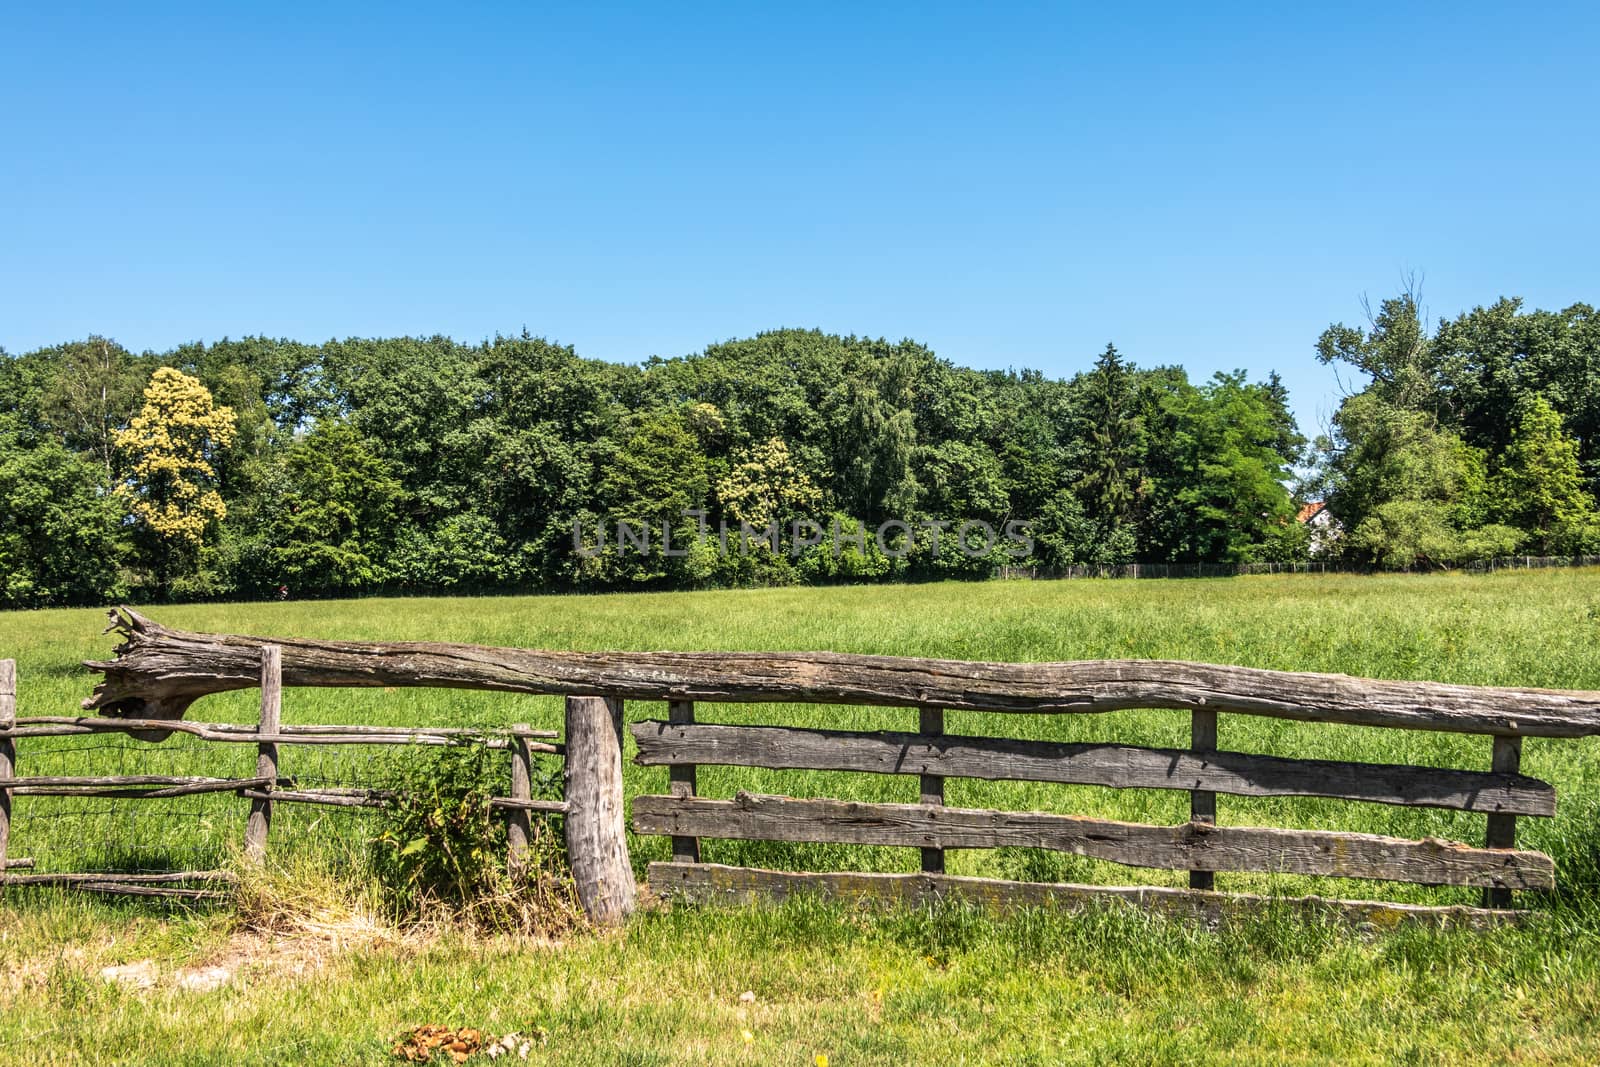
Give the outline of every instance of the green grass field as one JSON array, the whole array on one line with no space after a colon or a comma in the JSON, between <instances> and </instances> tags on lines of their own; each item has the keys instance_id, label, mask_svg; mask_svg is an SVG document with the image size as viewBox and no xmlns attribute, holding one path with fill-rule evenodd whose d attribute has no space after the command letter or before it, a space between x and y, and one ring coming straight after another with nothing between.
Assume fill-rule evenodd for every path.
<instances>
[{"instance_id":1,"label":"green grass field","mask_svg":"<svg viewBox=\"0 0 1600 1067\"><path fill-rule=\"evenodd\" d=\"M1590 1062L1600 1057L1600 741L1528 741L1522 768L1558 787L1558 816L1520 821L1518 842L1555 856L1561 890L1523 901L1540 912L1530 928L1483 935L1412 933L1367 939L1273 917L1215 934L1128 914L983 916L955 908L874 918L815 903L740 912L681 910L641 917L622 937L583 937L555 948L447 935L323 950L299 973L267 951L222 989L199 994L162 981L144 991L101 982L99 966L151 958L164 973L235 951L241 936L227 913L173 914L151 906L12 891L0 913L0 1060L38 1062L388 1062L388 1043L403 1026L430 1022L547 1032L533 1058L552 1063L758 1063L953 1062L1249 1061ZM1552 571L1481 576L1296 576L1197 581L999 583L467 600L431 599L164 607L149 614L184 628L374 640L421 639L571 649L814 649L1003 660L1153 657L1468 683L1600 689L1600 571ZM158 807L18 798L12 855L33 855L43 870L103 863L155 867L223 863L242 832L244 804L228 795ZM463 692L290 690L285 722L560 725L558 700ZM1488 767L1489 739L1222 717L1223 747L1319 758ZM98 612L0 614L0 655L19 659L22 715L69 713L93 681L75 662L109 654ZM1481 840L1483 816L1317 800L1219 798L1219 821ZM19 774L109 772L240 774L254 756L247 746L98 744L20 741ZM1068 812L1172 823L1188 817L1184 793L958 780L946 789L950 804ZM1151 710L1085 717L949 714L949 731L1184 746L1187 715ZM701 792L724 797L738 790L913 801L915 778L705 768ZM1108 883L1180 884L1184 876L1023 850L952 853L951 872ZM786 868L914 870L914 850L707 842L706 859ZM338 860L359 853L363 822L302 807L274 822L274 856ZM911 729L912 710L770 706L701 706L702 720ZM1473 903L1475 891L1223 873L1218 888ZM373 772L371 751L287 750L283 773L347 785ZM250 722L254 693L207 698L190 717ZM664 791L664 770L629 767L629 793ZM668 855L664 839L635 839L636 863ZM662 717L662 705L639 703L629 718Z\"/></svg>"}]
</instances>

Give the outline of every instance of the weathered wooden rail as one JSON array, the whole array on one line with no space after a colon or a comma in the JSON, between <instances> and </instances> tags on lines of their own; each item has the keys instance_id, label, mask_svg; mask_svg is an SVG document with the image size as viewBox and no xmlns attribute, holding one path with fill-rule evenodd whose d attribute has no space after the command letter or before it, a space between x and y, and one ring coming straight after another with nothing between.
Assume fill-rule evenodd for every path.
<instances>
[{"instance_id":1,"label":"weathered wooden rail","mask_svg":"<svg viewBox=\"0 0 1600 1067\"><path fill-rule=\"evenodd\" d=\"M282 727L269 709L268 659L282 684L300 686L438 686L566 696L565 799L557 804L515 796L494 801L513 819L558 806L565 814L568 849L581 901L598 922L619 922L635 905L635 885L627 851L622 774L624 700L665 701L666 719L632 724L639 764L668 768L669 793L634 799L633 829L670 837L673 860L648 866L657 893L703 900L812 892L903 901L947 894L992 903L1084 903L1122 900L1210 920L1259 906L1263 898L1215 890L1217 874L1261 872L1480 888L1484 907L1407 905L1316 897L1272 898L1281 905L1368 922L1488 923L1516 918L1511 893L1552 888L1556 874L1549 856L1515 847L1516 820L1555 813L1554 787L1519 772L1522 737L1571 738L1600 733L1600 693L1449 685L1158 661L1007 664L816 653L549 652L429 643L360 643L193 633L167 628L126 609L114 621L125 638L112 661L89 664L105 675L85 707L108 717L27 722L0 732L0 743L45 728L76 732L119 729L155 739L173 731L261 746L256 779L231 783L254 802L373 803L372 796L301 796L276 776L276 744L356 743L357 727ZM1226 750L1226 716L1237 715L1484 735L1488 768L1461 769L1310 759ZM1484 846L1335 831L1229 825L1218 816L1220 797L1313 797L1477 813L1486 816ZM1149 825L1061 814L948 807L945 784L963 777L1187 792L1191 818L1177 825ZM1027 740L946 732L947 711L1085 715L1136 708L1175 709L1190 719L1189 748ZM1188 872L1189 888L1049 885L949 876L944 869L949 850L1012 846L1050 849L1130 866ZM740 794L731 798L700 797L697 767L704 765L909 775L920 779L919 803L892 804ZM921 873L787 872L701 863L703 838L897 846L919 851ZM842 703L905 708L916 713L905 731L861 731L696 722L696 703ZM261 686L264 717L255 729L182 721L191 703L209 693ZM451 732L382 730L366 735L374 743L449 743ZM122 789L224 788L217 781L119 783ZM83 784L6 779L22 789L81 788ZM524 729L501 741L530 752L538 745Z\"/></svg>"},{"instance_id":2,"label":"weathered wooden rail","mask_svg":"<svg viewBox=\"0 0 1600 1067\"><path fill-rule=\"evenodd\" d=\"M1600 693L1391 681L1167 661L1098 661L1014 664L829 653L557 652L418 642L372 643L194 633L171 629L124 608L114 625L125 636L114 660L86 664L106 676L83 706L103 714L161 720L181 719L194 700L209 694L258 686L261 646L275 643L283 650L283 684L294 686L418 686L669 701L828 703L1007 712L1100 712L1144 708L1232 712L1297 720L1511 736L1576 737L1600 733Z\"/></svg>"}]
</instances>

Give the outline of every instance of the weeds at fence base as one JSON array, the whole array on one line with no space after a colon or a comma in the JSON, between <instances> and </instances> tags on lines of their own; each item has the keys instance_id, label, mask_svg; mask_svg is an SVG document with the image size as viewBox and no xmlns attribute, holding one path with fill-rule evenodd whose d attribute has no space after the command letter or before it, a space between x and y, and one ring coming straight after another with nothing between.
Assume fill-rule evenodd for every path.
<instances>
[{"instance_id":1,"label":"weeds at fence base","mask_svg":"<svg viewBox=\"0 0 1600 1067\"><path fill-rule=\"evenodd\" d=\"M505 819L490 807L490 799L509 791L509 769L489 748L466 737L450 746L411 754L412 758L394 763L386 788L392 799L379 811L377 831L371 842L370 861L389 915L400 922L443 922L465 926L479 932L559 936L583 924L557 817L531 818L527 846L511 869ZM547 770L533 782L536 797L559 798L560 775Z\"/></svg>"}]
</instances>

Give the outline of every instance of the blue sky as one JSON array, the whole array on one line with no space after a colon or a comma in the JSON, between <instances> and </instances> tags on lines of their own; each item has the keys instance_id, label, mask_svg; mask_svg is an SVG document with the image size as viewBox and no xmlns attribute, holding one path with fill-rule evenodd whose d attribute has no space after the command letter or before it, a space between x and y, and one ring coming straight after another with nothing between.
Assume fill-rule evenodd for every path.
<instances>
[{"instance_id":1,"label":"blue sky","mask_svg":"<svg viewBox=\"0 0 1600 1067\"><path fill-rule=\"evenodd\" d=\"M593 356L632 361L784 325L923 341L959 364L1075 373L1110 340L1139 364L1182 362L1196 379L1233 366L1284 374L1305 428L1314 432L1335 404L1334 376L1311 356L1314 337L1332 320L1359 320L1361 295L1387 296L1414 270L1435 317L1514 294L1545 308L1600 301L1600 81L1594 69L1600 6L1437 5L1153 6L779 5L337 5L282 2L269 5L7 5L0 20L0 345L12 352L100 332L138 349L258 333L316 341L335 336L441 332L469 342L526 327Z\"/></svg>"}]
</instances>

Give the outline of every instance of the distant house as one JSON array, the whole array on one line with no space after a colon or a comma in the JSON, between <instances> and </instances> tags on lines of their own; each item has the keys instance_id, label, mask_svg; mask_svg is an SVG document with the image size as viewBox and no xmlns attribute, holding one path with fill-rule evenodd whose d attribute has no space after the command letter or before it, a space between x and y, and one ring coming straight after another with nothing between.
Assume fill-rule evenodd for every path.
<instances>
[{"instance_id":1,"label":"distant house","mask_svg":"<svg viewBox=\"0 0 1600 1067\"><path fill-rule=\"evenodd\" d=\"M1312 556L1322 555L1329 549L1342 531L1342 527L1328 510L1325 502L1319 501L1305 502L1297 511L1296 522L1309 528L1309 551Z\"/></svg>"}]
</instances>

